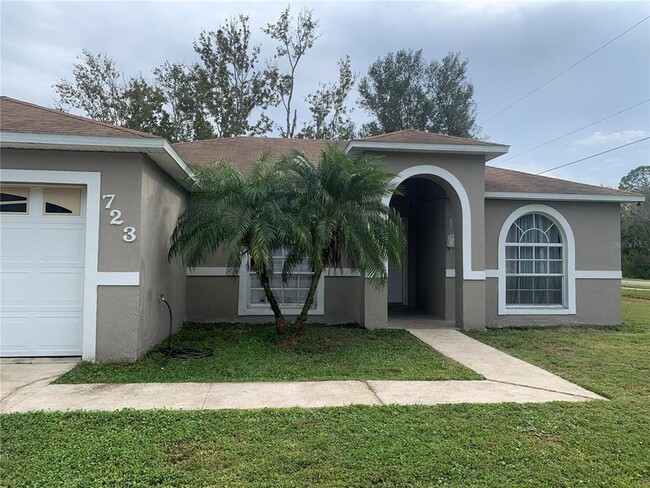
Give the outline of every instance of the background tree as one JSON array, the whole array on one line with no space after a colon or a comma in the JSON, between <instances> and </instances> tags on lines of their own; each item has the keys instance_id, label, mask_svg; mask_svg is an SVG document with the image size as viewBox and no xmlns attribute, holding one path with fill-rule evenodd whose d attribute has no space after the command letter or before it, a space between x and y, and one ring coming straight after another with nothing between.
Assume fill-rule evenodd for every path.
<instances>
[{"instance_id":1,"label":"background tree","mask_svg":"<svg viewBox=\"0 0 650 488\"><path fill-rule=\"evenodd\" d=\"M311 122L305 125L299 136L314 139L341 140L348 140L354 138L354 124L350 116L351 111L346 104L346 100L356 81L356 77L352 72L349 55L343 60L339 60L339 78L335 83L321 84L319 88L314 94L310 94L306 98L312 117Z\"/></svg>"},{"instance_id":2,"label":"background tree","mask_svg":"<svg viewBox=\"0 0 650 488\"><path fill-rule=\"evenodd\" d=\"M473 99L474 87L467 77L468 59L460 59L460 53L447 53L440 63L434 61L429 68L432 72L430 78L432 84L429 88L429 92L433 99L433 113L430 118L430 131L445 134L463 137L477 137L481 129L476 125L476 104Z\"/></svg>"},{"instance_id":3,"label":"background tree","mask_svg":"<svg viewBox=\"0 0 650 488\"><path fill-rule=\"evenodd\" d=\"M415 129L463 137L476 137L480 130L475 121L476 105L473 99L473 86L467 77L468 60L460 60L460 53L449 53L441 62L424 60L422 50L401 50L395 53L390 53L374 62L370 67L368 73L359 83L360 105L375 119L363 126L363 135L371 135L407 129Z\"/></svg>"},{"instance_id":4,"label":"background tree","mask_svg":"<svg viewBox=\"0 0 650 488\"><path fill-rule=\"evenodd\" d=\"M77 57L78 62L73 64L73 82L63 79L57 83L53 87L59 98L57 102L57 108L64 110L71 108L81 109L92 119L107 123L118 125L124 125L126 121L125 116L125 94L127 82L117 68L114 60L107 55L100 53L95 54L83 49L81 56Z\"/></svg>"},{"instance_id":5,"label":"background tree","mask_svg":"<svg viewBox=\"0 0 650 488\"><path fill-rule=\"evenodd\" d=\"M173 142L207 139L214 137L214 131L202 102L196 93L197 75L183 63L174 63L166 62L161 66L153 70L156 84L165 97L165 108L161 120L161 131L167 139Z\"/></svg>"},{"instance_id":6,"label":"background tree","mask_svg":"<svg viewBox=\"0 0 650 488\"><path fill-rule=\"evenodd\" d=\"M87 116L95 120L138 130L166 138L173 142L212 137L213 132L210 123L206 120L202 106L195 96L195 80L183 65L167 63L154 71L154 83L150 83L142 75L126 78L118 69L114 60L107 55L101 53L95 54L85 50L78 58L79 62L73 65L73 82L64 79L54 85L54 89L58 96L57 108L64 110L74 108L82 110Z\"/></svg>"},{"instance_id":7,"label":"background tree","mask_svg":"<svg viewBox=\"0 0 650 488\"><path fill-rule=\"evenodd\" d=\"M296 70L300 61L306 52L313 47L315 41L318 37L318 21L313 19L311 10L301 9L296 19L290 17L290 5L281 14L277 22L273 24L269 24L261 30L272 39L278 42L275 57L276 62L281 60L287 64L286 70L281 73L277 71L277 87L279 98L284 109L285 117L284 125L278 125L282 137L289 138L294 137L297 123L297 112L292 106L296 78ZM273 66L271 70L276 70Z\"/></svg>"},{"instance_id":8,"label":"background tree","mask_svg":"<svg viewBox=\"0 0 650 488\"><path fill-rule=\"evenodd\" d=\"M621 216L621 247L623 276L630 278L650 279L650 166L640 166L630 172L622 178L619 186L621 190L631 191L646 196L646 201L640 204L624 204Z\"/></svg>"},{"instance_id":9,"label":"background tree","mask_svg":"<svg viewBox=\"0 0 650 488\"><path fill-rule=\"evenodd\" d=\"M272 127L272 122L264 112L269 106L276 103L276 76L273 71L259 68L260 45L251 45L251 35L248 15L240 15L225 23L215 31L202 32L193 46L201 61L194 69L197 77L196 96L203 100L207 111L211 117L215 133L219 137L228 137L240 135L260 135L269 132Z\"/></svg>"}]
</instances>

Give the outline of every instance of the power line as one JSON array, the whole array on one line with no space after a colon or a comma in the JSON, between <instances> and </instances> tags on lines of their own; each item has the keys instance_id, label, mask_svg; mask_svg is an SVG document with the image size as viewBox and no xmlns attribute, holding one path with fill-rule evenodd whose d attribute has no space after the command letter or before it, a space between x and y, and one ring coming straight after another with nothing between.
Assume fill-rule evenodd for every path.
<instances>
[{"instance_id":1,"label":"power line","mask_svg":"<svg viewBox=\"0 0 650 488\"><path fill-rule=\"evenodd\" d=\"M650 19L650 15L601 46L567 68L532 90L496 113L479 124L483 124L491 120L539 90L581 63L603 49L610 44L615 41L641 24L649 19Z\"/></svg>"},{"instance_id":2,"label":"power line","mask_svg":"<svg viewBox=\"0 0 650 488\"><path fill-rule=\"evenodd\" d=\"M596 157L619 149L650 139L650 136L613 148L581 159L579 159L541 172L536 175L540 175L562 168Z\"/></svg>"},{"instance_id":3,"label":"power line","mask_svg":"<svg viewBox=\"0 0 650 488\"><path fill-rule=\"evenodd\" d=\"M637 107L646 103L650 101L650 98L645 100L627 108L615 113L600 119L594 122L559 136L553 139L526 150L520 153L518 153L506 159L497 161L493 164L499 164L504 163L525 154L547 145L592 126Z\"/></svg>"}]
</instances>

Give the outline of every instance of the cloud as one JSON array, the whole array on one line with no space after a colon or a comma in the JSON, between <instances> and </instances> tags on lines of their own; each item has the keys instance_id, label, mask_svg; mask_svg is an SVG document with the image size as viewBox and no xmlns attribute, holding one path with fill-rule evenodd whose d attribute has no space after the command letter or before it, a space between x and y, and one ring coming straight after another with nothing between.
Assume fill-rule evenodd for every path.
<instances>
[{"instance_id":1,"label":"cloud","mask_svg":"<svg viewBox=\"0 0 650 488\"><path fill-rule=\"evenodd\" d=\"M582 146L594 146L608 144L626 144L648 136L650 132L643 130L626 130L622 131L609 133L603 132L597 132L585 139L576 140L573 145Z\"/></svg>"}]
</instances>

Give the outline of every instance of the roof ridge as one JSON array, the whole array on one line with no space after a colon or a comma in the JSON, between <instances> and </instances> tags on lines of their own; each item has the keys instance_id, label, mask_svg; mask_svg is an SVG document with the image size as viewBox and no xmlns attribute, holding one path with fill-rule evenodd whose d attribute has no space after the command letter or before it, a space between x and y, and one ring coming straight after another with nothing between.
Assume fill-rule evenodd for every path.
<instances>
[{"instance_id":1,"label":"roof ridge","mask_svg":"<svg viewBox=\"0 0 650 488\"><path fill-rule=\"evenodd\" d=\"M529 177L543 178L547 180L558 181L579 185L586 187L594 188L600 190L605 189L618 192L622 194L633 195L638 195L635 193L626 191L615 188L608 187L574 181L561 178L557 178L553 177L535 174L523 171L510 169L506 168L499 168L494 166L486 165L486 169L502 171L516 173L525 175Z\"/></svg>"},{"instance_id":2,"label":"roof ridge","mask_svg":"<svg viewBox=\"0 0 650 488\"><path fill-rule=\"evenodd\" d=\"M424 130L410 128L408 129L403 129L398 131L390 132L386 132L379 134L358 139L356 140L373 140L390 135L393 135L403 133L412 133L425 134L464 141L471 141L477 143L500 146L501 144L496 143L479 139L475 139L468 137L464 137L441 133L439 132L432 132Z\"/></svg>"},{"instance_id":3,"label":"roof ridge","mask_svg":"<svg viewBox=\"0 0 650 488\"><path fill-rule=\"evenodd\" d=\"M317 143L339 143L343 142L346 143L350 141L339 141L328 139L319 139L297 138L272 137L260 136L238 135L239 136L225 137L219 137L207 139L202 139L190 141L181 141L173 143L173 145L184 144L193 144L203 142L225 141L239 139L262 140L283 141L305 141Z\"/></svg>"},{"instance_id":4,"label":"roof ridge","mask_svg":"<svg viewBox=\"0 0 650 488\"><path fill-rule=\"evenodd\" d=\"M145 132L99 121L86 117L73 114L60 110L54 109L6 96L0 96L0 99L3 99L26 106L58 115L64 116L85 122L117 130L142 137L153 138L163 138Z\"/></svg>"}]
</instances>

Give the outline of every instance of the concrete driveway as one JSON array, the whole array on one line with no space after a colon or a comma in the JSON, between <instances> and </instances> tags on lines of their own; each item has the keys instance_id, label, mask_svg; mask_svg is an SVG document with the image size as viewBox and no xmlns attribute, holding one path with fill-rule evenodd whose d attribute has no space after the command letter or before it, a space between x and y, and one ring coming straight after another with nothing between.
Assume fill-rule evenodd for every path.
<instances>
[{"instance_id":1,"label":"concrete driveway","mask_svg":"<svg viewBox=\"0 0 650 488\"><path fill-rule=\"evenodd\" d=\"M79 362L79 358L45 358L41 359L0 359L0 402L5 408L22 401L38 392L57 378L73 368Z\"/></svg>"}]
</instances>

